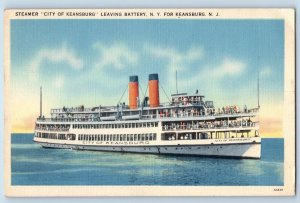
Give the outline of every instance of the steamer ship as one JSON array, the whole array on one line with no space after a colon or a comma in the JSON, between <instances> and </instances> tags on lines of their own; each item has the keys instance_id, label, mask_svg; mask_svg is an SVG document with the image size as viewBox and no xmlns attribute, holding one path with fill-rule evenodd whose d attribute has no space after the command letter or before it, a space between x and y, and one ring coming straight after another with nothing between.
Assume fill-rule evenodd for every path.
<instances>
[{"instance_id":1,"label":"steamer ship","mask_svg":"<svg viewBox=\"0 0 300 203\"><path fill-rule=\"evenodd\" d=\"M237 158L250 158L259 159L261 156L261 139L259 135L259 121L258 119L259 107L248 109L245 105L242 109L235 105L227 106L215 109L213 101L205 101L203 95L198 94L198 89L195 94L180 93L172 94L169 103L160 103L159 96L159 83L158 74L149 74L148 88L149 94L140 101L138 76L130 76L128 86L129 104L121 103L115 106L99 106L88 108L81 106L69 108L65 107L57 109L51 109L50 118L45 118L42 114L42 89L40 93L40 115L37 119L35 125L35 130L34 141L43 147L48 148L55 148L81 150L124 152L161 154L191 155L224 157Z\"/></svg>"}]
</instances>

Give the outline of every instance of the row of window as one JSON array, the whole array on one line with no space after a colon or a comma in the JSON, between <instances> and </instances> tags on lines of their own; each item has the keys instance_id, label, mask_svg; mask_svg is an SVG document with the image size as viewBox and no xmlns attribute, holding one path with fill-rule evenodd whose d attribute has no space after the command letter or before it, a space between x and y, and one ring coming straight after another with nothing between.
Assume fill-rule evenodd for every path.
<instances>
[{"instance_id":1,"label":"row of window","mask_svg":"<svg viewBox=\"0 0 300 203\"><path fill-rule=\"evenodd\" d=\"M153 141L157 139L157 137L156 133L149 133L147 134L79 134L78 136L78 140L93 141Z\"/></svg>"},{"instance_id":2,"label":"row of window","mask_svg":"<svg viewBox=\"0 0 300 203\"><path fill-rule=\"evenodd\" d=\"M67 140L75 140L76 137L75 134L67 134L69 135L65 134L49 133L41 133L39 132L35 134L35 137L43 138L52 139Z\"/></svg>"},{"instance_id":3,"label":"row of window","mask_svg":"<svg viewBox=\"0 0 300 203\"><path fill-rule=\"evenodd\" d=\"M128 123L110 124L74 124L73 127L75 129L104 129L109 128L107 129L122 128L143 128L143 127L147 128L152 127L156 127L158 126L158 122L142 122L140 123Z\"/></svg>"}]
</instances>

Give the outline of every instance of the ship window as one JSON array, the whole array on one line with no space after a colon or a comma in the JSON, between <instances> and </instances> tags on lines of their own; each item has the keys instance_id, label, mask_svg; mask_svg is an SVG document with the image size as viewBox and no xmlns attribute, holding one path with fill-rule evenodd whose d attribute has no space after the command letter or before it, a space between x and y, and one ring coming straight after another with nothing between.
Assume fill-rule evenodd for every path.
<instances>
[{"instance_id":1,"label":"ship window","mask_svg":"<svg viewBox=\"0 0 300 203\"><path fill-rule=\"evenodd\" d=\"M156 133L154 133L153 136L153 140L156 140Z\"/></svg>"}]
</instances>

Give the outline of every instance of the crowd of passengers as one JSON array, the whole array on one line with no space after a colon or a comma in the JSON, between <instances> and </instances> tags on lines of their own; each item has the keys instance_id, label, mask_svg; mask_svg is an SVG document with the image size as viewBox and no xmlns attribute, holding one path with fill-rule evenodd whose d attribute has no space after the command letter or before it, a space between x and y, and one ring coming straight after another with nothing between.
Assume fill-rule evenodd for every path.
<instances>
[{"instance_id":1,"label":"crowd of passengers","mask_svg":"<svg viewBox=\"0 0 300 203\"><path fill-rule=\"evenodd\" d=\"M173 122L171 123L163 124L163 129L166 130L176 130L195 129L208 129L215 128L234 127L246 127L246 126L250 127L255 126L255 122L252 122L249 118L248 120L242 119L244 120L236 121L238 120L232 121L224 120L220 121L208 122L200 122L202 121L196 122Z\"/></svg>"},{"instance_id":2,"label":"crowd of passengers","mask_svg":"<svg viewBox=\"0 0 300 203\"><path fill-rule=\"evenodd\" d=\"M162 117L179 117L198 116L204 116L215 115L230 114L247 113L249 112L246 106L244 108L242 112L239 107L236 105L233 106L228 106L216 109L214 108L201 109L199 110L195 108L187 109L178 109L180 110L174 109L170 109L160 110L159 112L159 116Z\"/></svg>"}]
</instances>

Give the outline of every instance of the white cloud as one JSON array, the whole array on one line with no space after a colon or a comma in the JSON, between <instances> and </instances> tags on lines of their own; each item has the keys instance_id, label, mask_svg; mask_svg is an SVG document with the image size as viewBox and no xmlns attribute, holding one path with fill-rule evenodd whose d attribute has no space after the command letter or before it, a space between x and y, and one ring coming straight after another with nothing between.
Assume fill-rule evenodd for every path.
<instances>
[{"instance_id":1,"label":"white cloud","mask_svg":"<svg viewBox=\"0 0 300 203\"><path fill-rule=\"evenodd\" d=\"M60 63L64 62L68 64L71 68L76 69L81 69L83 66L83 61L77 57L74 51L69 48L64 44L60 47L56 48L44 48L39 51L38 52L34 57L34 58L29 65L30 71L33 80L38 78L38 72L42 65L44 61L49 61L53 63Z\"/></svg>"},{"instance_id":2,"label":"white cloud","mask_svg":"<svg viewBox=\"0 0 300 203\"><path fill-rule=\"evenodd\" d=\"M180 52L177 50L172 48L166 47L157 47L149 45L148 46L144 46L144 50L147 51L154 56L160 58L165 59L169 61L167 67L169 71L173 71L177 70L179 73L179 71L183 71L187 65L188 64L197 60L201 59L203 56L203 50L199 47L192 47L185 52Z\"/></svg>"},{"instance_id":3,"label":"white cloud","mask_svg":"<svg viewBox=\"0 0 300 203\"><path fill-rule=\"evenodd\" d=\"M149 53L155 57L167 60L167 64L166 69L168 73L168 75L167 73L168 78L166 78L167 82L171 87L175 87L176 86L174 78L175 78L175 74L176 70L179 75L185 71L189 71L193 69L192 64L195 65L192 63L199 62L203 57L204 53L202 48L194 46L195 47L191 47L183 52L173 48L168 47L164 47L148 45L144 47L144 51L145 51ZM173 91L176 89L173 89L169 91Z\"/></svg>"},{"instance_id":4,"label":"white cloud","mask_svg":"<svg viewBox=\"0 0 300 203\"><path fill-rule=\"evenodd\" d=\"M63 75L59 75L55 77L52 83L53 86L57 88L59 88L63 87L63 86L65 82L65 77Z\"/></svg>"},{"instance_id":5,"label":"white cloud","mask_svg":"<svg viewBox=\"0 0 300 203\"><path fill-rule=\"evenodd\" d=\"M193 77L189 78L188 83L186 82L179 82L179 85L185 87L185 89L189 89L191 87L199 87L199 84L209 84L213 85L214 89L219 89L222 85L222 79L239 76L240 75L246 70L247 64L244 62L238 59L225 57L220 63L214 66L208 65L206 65L198 69L198 71L195 71ZM210 86L200 86L201 90L207 90L211 88ZM189 87L187 86L185 85L189 85Z\"/></svg>"},{"instance_id":6,"label":"white cloud","mask_svg":"<svg viewBox=\"0 0 300 203\"><path fill-rule=\"evenodd\" d=\"M93 48L100 52L100 56L98 61L95 64L95 69L110 68L114 68L118 70L124 69L127 65L135 66L138 62L138 53L134 51L133 51L126 45L122 43L116 43L109 45L105 45L99 42L95 42L97 43L93 44Z\"/></svg>"},{"instance_id":7,"label":"white cloud","mask_svg":"<svg viewBox=\"0 0 300 203\"><path fill-rule=\"evenodd\" d=\"M226 57L227 58L224 58L220 65L217 66L212 68L208 68L206 71L206 73L211 75L215 78L220 78L228 76L233 76L241 74L245 69L246 68L246 64L240 60Z\"/></svg>"},{"instance_id":8,"label":"white cloud","mask_svg":"<svg viewBox=\"0 0 300 203\"><path fill-rule=\"evenodd\" d=\"M268 66L265 67L264 66L260 72L260 76L264 77L268 77L272 75L272 71L270 67Z\"/></svg>"}]
</instances>

